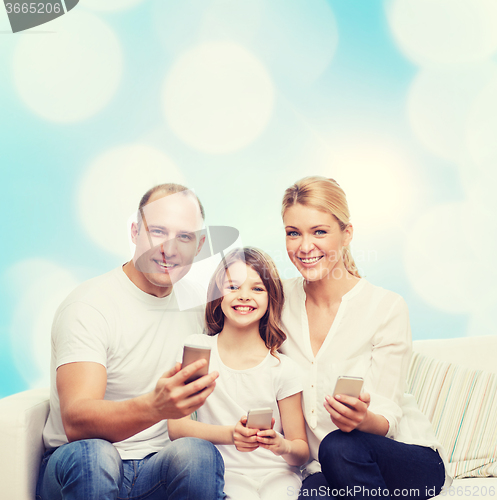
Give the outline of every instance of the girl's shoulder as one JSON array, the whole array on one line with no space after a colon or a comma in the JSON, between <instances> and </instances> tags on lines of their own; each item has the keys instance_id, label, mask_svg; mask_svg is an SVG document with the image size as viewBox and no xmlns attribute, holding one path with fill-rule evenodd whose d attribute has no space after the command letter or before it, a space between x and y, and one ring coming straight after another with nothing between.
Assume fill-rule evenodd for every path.
<instances>
[{"instance_id":1,"label":"girl's shoulder","mask_svg":"<svg viewBox=\"0 0 497 500\"><path fill-rule=\"evenodd\" d=\"M301 369L299 365L294 360L283 354L277 351L277 358L271 355L273 368L279 371L286 373L296 373L300 375Z\"/></svg>"},{"instance_id":2,"label":"girl's shoulder","mask_svg":"<svg viewBox=\"0 0 497 500\"><path fill-rule=\"evenodd\" d=\"M193 334L189 336L185 339L184 344L188 344L195 345L203 347L211 347L216 344L217 335L211 336L205 333L201 334Z\"/></svg>"}]
</instances>

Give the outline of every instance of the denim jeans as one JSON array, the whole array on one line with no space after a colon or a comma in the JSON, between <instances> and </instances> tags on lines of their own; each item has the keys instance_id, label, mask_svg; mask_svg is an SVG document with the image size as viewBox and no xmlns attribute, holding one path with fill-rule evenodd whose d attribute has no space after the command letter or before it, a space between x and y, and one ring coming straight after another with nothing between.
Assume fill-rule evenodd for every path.
<instances>
[{"instance_id":1,"label":"denim jeans","mask_svg":"<svg viewBox=\"0 0 497 500\"><path fill-rule=\"evenodd\" d=\"M435 496L440 492L445 480L445 469L438 452L430 448L398 442L388 438L355 430L349 433L337 430L324 437L319 449L319 457L322 473L313 474L304 480L299 499L315 499L343 497L347 496L357 500L374 498L408 500L412 499L421 500Z\"/></svg>"},{"instance_id":2,"label":"denim jeans","mask_svg":"<svg viewBox=\"0 0 497 500\"><path fill-rule=\"evenodd\" d=\"M152 454L140 460L122 460L115 447L107 441L98 439L81 440L66 444L45 453L41 463L36 495L36 500L114 500L118 499L151 500L175 500L198 499L215 500L224 499L224 462L218 450L209 442L194 438L184 438L169 443L160 452Z\"/></svg>"}]
</instances>

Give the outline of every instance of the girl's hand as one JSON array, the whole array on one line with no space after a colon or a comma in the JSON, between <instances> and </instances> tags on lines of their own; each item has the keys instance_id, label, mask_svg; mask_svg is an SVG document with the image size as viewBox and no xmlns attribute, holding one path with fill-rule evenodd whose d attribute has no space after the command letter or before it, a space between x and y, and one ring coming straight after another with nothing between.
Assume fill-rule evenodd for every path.
<instances>
[{"instance_id":1,"label":"girl's hand","mask_svg":"<svg viewBox=\"0 0 497 500\"><path fill-rule=\"evenodd\" d=\"M282 436L273 429L265 430L258 431L256 437L260 447L267 449L274 453L275 455L280 456L286 454L290 452L290 447L288 441ZM275 421L273 417L271 425L273 428Z\"/></svg>"},{"instance_id":2,"label":"girl's hand","mask_svg":"<svg viewBox=\"0 0 497 500\"><path fill-rule=\"evenodd\" d=\"M369 414L368 409L370 402L370 395L367 393L363 393L357 398L345 395L326 396L324 406L330 414L332 422L343 432L350 432L355 429L361 430L361 428L368 419Z\"/></svg>"},{"instance_id":3,"label":"girl's hand","mask_svg":"<svg viewBox=\"0 0 497 500\"><path fill-rule=\"evenodd\" d=\"M258 429L250 429L245 426L247 419L246 417L242 417L239 422L235 425L233 432L233 442L237 450L241 452L249 452L253 451L259 447L257 440Z\"/></svg>"}]
</instances>

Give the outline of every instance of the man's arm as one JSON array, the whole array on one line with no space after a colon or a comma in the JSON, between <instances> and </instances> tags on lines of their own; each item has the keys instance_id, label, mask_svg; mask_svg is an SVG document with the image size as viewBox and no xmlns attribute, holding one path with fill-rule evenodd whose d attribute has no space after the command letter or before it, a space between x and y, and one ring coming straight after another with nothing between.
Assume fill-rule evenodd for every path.
<instances>
[{"instance_id":1,"label":"man's arm","mask_svg":"<svg viewBox=\"0 0 497 500\"><path fill-rule=\"evenodd\" d=\"M64 364L58 368L56 379L63 425L69 442L82 439L99 438L114 442L126 439L164 419L171 418L178 418L188 415L201 406L214 389L218 372L213 372L187 385L183 383L192 374L206 364L206 360L200 360L180 370L179 364L159 378L154 391L125 401L108 401L104 399L107 381L107 375L105 367L98 363L90 362L79 362Z\"/></svg>"}]
</instances>

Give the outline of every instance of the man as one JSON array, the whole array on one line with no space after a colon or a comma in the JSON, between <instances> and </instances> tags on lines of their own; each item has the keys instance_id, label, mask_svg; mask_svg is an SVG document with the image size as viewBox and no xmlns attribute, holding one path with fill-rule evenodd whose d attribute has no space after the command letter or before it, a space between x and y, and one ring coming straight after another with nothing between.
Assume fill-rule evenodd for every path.
<instances>
[{"instance_id":1,"label":"man","mask_svg":"<svg viewBox=\"0 0 497 500\"><path fill-rule=\"evenodd\" d=\"M55 315L52 331L52 342L50 414L43 434L46 450L41 464L37 493L42 500L73 499L81 500L134 499L223 499L223 461L214 446L203 440L191 438L170 442L167 435L167 419L185 416L200 407L213 390L218 373L214 372L186 385L184 380L207 363L203 359L183 369L174 361L182 341L187 336L202 330L201 310L179 311L173 287L188 273L194 258L201 250L205 238L199 236L203 221L203 209L197 197L183 186L165 183L149 190L140 201L137 223L132 224L131 236L136 248L133 260L115 270L80 285L61 305Z\"/></svg>"}]
</instances>

